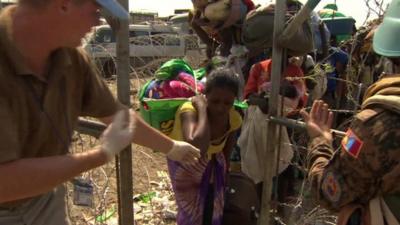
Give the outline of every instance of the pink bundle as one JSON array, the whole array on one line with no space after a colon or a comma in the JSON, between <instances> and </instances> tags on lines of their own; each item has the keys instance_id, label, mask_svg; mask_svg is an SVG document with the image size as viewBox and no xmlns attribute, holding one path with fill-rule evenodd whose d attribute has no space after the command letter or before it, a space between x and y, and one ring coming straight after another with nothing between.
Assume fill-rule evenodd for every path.
<instances>
[{"instance_id":1,"label":"pink bundle","mask_svg":"<svg viewBox=\"0 0 400 225\"><path fill-rule=\"evenodd\" d=\"M163 82L161 86L162 89L164 94L164 98L188 98L193 96L196 95L196 87L195 78L191 75L184 72L180 72L177 77L173 80L168 80ZM204 85L198 81L197 86L197 93L202 93L204 89Z\"/></svg>"},{"instance_id":2,"label":"pink bundle","mask_svg":"<svg viewBox=\"0 0 400 225\"><path fill-rule=\"evenodd\" d=\"M150 98L156 99L177 98L188 98L196 95L196 82L194 77L189 74L184 72L180 72L173 80L163 80L165 81L157 80L153 80L147 87L144 96ZM204 90L204 84L200 82L197 82L197 93L202 93Z\"/></svg>"}]
</instances>

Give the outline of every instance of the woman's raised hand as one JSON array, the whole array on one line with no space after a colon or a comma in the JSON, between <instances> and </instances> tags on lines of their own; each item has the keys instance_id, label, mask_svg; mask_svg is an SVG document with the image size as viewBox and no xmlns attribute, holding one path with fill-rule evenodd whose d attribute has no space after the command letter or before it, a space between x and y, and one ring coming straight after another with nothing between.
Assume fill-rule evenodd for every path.
<instances>
[{"instance_id":1,"label":"woman's raised hand","mask_svg":"<svg viewBox=\"0 0 400 225\"><path fill-rule=\"evenodd\" d=\"M200 94L200 95L195 96L191 98L192 103L194 108L198 111L204 109L208 108L207 107L207 100L205 96L205 95Z\"/></svg>"}]
</instances>

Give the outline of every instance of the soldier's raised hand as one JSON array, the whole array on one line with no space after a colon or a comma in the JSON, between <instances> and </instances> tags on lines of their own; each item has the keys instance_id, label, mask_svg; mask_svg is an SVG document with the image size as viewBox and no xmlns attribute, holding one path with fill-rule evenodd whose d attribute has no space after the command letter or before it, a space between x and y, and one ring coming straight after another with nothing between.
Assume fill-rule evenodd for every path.
<instances>
[{"instance_id":1,"label":"soldier's raised hand","mask_svg":"<svg viewBox=\"0 0 400 225\"><path fill-rule=\"evenodd\" d=\"M304 109L300 112L304 119L306 123L308 133L311 138L313 138L321 136L325 138L329 141L333 140L331 132L331 128L333 120L333 116L332 112L329 112L329 110L328 105L321 100L314 101L311 111L308 114Z\"/></svg>"}]
</instances>

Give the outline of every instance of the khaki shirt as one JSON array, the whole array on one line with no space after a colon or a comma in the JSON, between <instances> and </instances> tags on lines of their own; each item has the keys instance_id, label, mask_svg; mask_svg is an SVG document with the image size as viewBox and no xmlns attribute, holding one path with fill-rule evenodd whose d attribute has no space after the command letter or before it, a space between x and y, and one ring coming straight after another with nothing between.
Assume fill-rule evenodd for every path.
<instances>
[{"instance_id":1,"label":"khaki shirt","mask_svg":"<svg viewBox=\"0 0 400 225\"><path fill-rule=\"evenodd\" d=\"M348 204L353 203L367 205L370 200L378 196L400 192L400 187L399 183L400 175L400 116L398 113L380 108L375 108L371 109L366 109L357 114L341 143L339 149L335 152L331 144L323 138L314 138L309 146L309 153L307 157L309 172L309 179L311 183L313 196L316 196L318 203L334 211L338 211L342 207Z\"/></svg>"},{"instance_id":2,"label":"khaki shirt","mask_svg":"<svg viewBox=\"0 0 400 225\"><path fill-rule=\"evenodd\" d=\"M9 7L2 10L0 14L0 120L1 127L0 132L0 164L22 158L42 157L66 154L71 140L72 132L76 127L78 116L104 117L113 115L117 109L117 103L88 57L82 49L68 48L58 49L51 54L49 69L45 80L35 76L25 64L22 56L15 47L11 38L11 16L16 7Z\"/></svg>"}]
</instances>

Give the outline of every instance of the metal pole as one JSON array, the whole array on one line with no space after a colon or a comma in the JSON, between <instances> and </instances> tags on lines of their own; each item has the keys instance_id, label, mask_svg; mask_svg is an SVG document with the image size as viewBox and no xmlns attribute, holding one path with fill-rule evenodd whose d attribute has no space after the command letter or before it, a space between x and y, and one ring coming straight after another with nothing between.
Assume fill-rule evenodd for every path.
<instances>
[{"instance_id":1,"label":"metal pole","mask_svg":"<svg viewBox=\"0 0 400 225\"><path fill-rule=\"evenodd\" d=\"M319 31L321 35L322 52L322 58L326 58L328 55L329 48L328 43L327 37L325 31L325 23L321 20L319 24Z\"/></svg>"},{"instance_id":2,"label":"metal pole","mask_svg":"<svg viewBox=\"0 0 400 225\"><path fill-rule=\"evenodd\" d=\"M288 26L284 29L286 8L286 1L278 0L276 2L274 22L273 43L272 68L272 75L271 79L272 87L269 105L269 116L278 116L279 98L279 92L282 68L283 50L278 43L287 38L290 38L301 25L309 16L312 11L321 0L309 0L303 8L299 12ZM270 216L272 185L272 180L277 162L274 160L269 164L264 172L263 187L261 209L261 216L259 222L260 225L270 225ZM268 124L267 149L267 158L272 159L276 159L277 153L276 145L277 147L279 144L277 139L278 135L277 133L279 125L272 122Z\"/></svg>"},{"instance_id":3,"label":"metal pole","mask_svg":"<svg viewBox=\"0 0 400 225\"><path fill-rule=\"evenodd\" d=\"M308 1L295 16L293 19L284 30L279 37L279 42L283 41L287 39L291 39L291 36L295 34L298 28L302 26L303 22L307 20L310 16L310 14L320 1L321 0L308 0ZM281 0L280 0L276 2L283 1Z\"/></svg>"},{"instance_id":4,"label":"metal pole","mask_svg":"<svg viewBox=\"0 0 400 225\"><path fill-rule=\"evenodd\" d=\"M119 203L119 219L120 225L130 225L134 224L133 212L133 188L132 165L132 150L130 145L124 150L122 151L117 159L117 164L116 162L117 170L118 193ZM129 20L124 21L120 19L120 24L119 28L116 32L117 45L117 93L119 101L126 106L130 107L130 90L129 67ZM129 9L129 0L118 0L121 5L126 9Z\"/></svg>"},{"instance_id":5,"label":"metal pole","mask_svg":"<svg viewBox=\"0 0 400 225\"><path fill-rule=\"evenodd\" d=\"M272 87L269 105L269 116L278 116L279 93L282 68L282 61L283 49L278 44L277 39L284 29L285 21L286 1L278 0L276 3L274 20L273 43L272 66L272 78L271 76ZM268 126L266 157L268 159L273 159L270 164L269 162L264 173L261 208L259 225L270 225L270 215L272 187L272 179L275 173L276 163L276 146L280 143L277 143L278 131L278 125L274 123L269 123Z\"/></svg>"},{"instance_id":6,"label":"metal pole","mask_svg":"<svg viewBox=\"0 0 400 225\"><path fill-rule=\"evenodd\" d=\"M107 126L102 123L100 123L96 121L94 121L83 119L80 118L78 121L78 125L76 131L77 131L84 134L90 135L94 137L99 138L102 133L106 127Z\"/></svg>"},{"instance_id":7,"label":"metal pole","mask_svg":"<svg viewBox=\"0 0 400 225\"><path fill-rule=\"evenodd\" d=\"M271 116L267 119L270 121L277 124L295 129L304 130L306 130L306 125L304 122L296 120L286 118L282 117L277 117ZM346 134L345 132L333 129L331 129L331 132L336 136L341 138L345 136Z\"/></svg>"}]
</instances>

